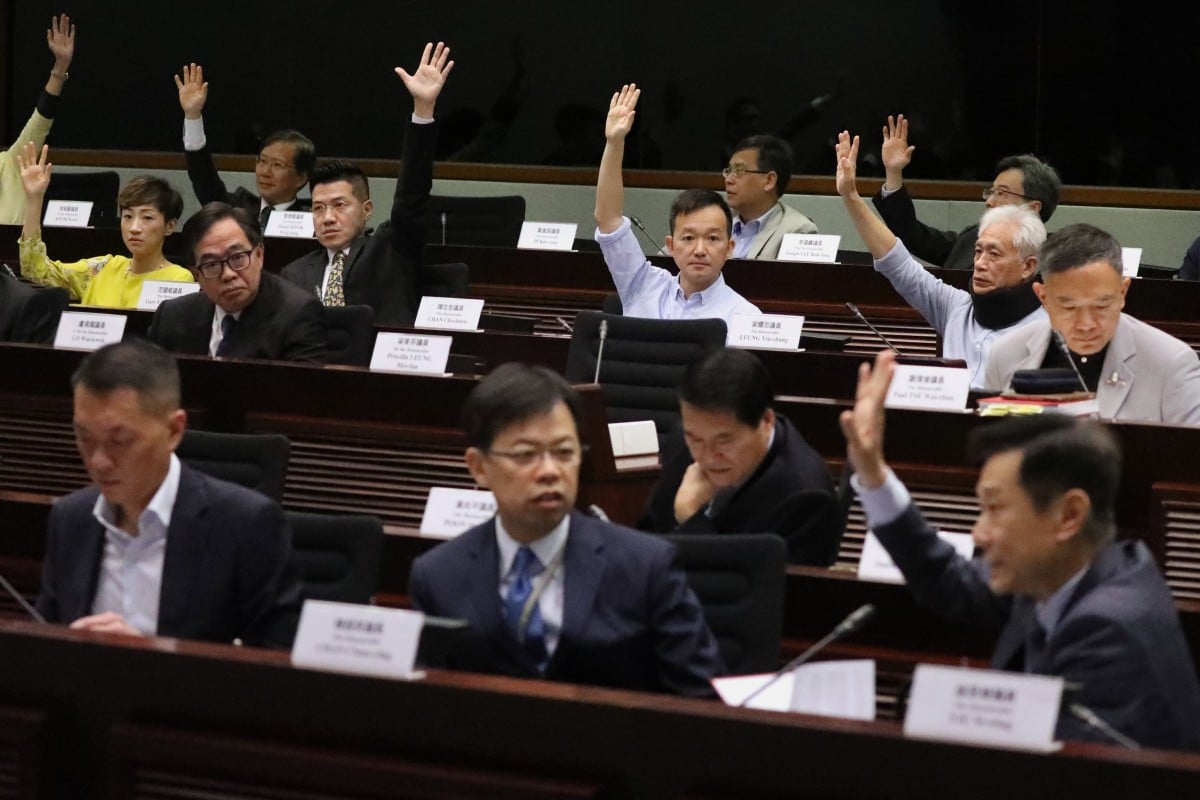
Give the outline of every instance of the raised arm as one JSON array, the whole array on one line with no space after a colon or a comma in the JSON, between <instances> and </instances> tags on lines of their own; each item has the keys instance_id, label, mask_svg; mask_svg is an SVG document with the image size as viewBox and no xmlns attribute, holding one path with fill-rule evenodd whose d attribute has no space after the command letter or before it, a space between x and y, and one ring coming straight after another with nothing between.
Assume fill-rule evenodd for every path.
<instances>
[{"instance_id":1,"label":"raised arm","mask_svg":"<svg viewBox=\"0 0 1200 800\"><path fill-rule=\"evenodd\" d=\"M201 65L193 63L182 67L182 75L176 74L174 78L178 91L179 103L184 113L185 119L196 120L202 118L202 112L207 100L208 84L203 77L203 69Z\"/></svg>"},{"instance_id":2,"label":"raised arm","mask_svg":"<svg viewBox=\"0 0 1200 800\"><path fill-rule=\"evenodd\" d=\"M59 96L68 77L68 71L73 58L75 46L75 28L66 13L51 19L51 26L47 31L47 44L55 60L44 90L49 94Z\"/></svg>"},{"instance_id":3,"label":"raised arm","mask_svg":"<svg viewBox=\"0 0 1200 800\"><path fill-rule=\"evenodd\" d=\"M868 363L860 364L854 409L842 412L839 419L842 430L847 442L847 455L861 484L866 488L873 489L882 486L885 481L888 469L883 452L885 421L885 401L890 383L895 370L895 353L890 350L882 350L876 356L873 369Z\"/></svg>"},{"instance_id":4,"label":"raised arm","mask_svg":"<svg viewBox=\"0 0 1200 800\"><path fill-rule=\"evenodd\" d=\"M641 91L635 84L627 84L612 96L605 126L606 143L598 172L596 202L594 214L599 229L603 234L614 231L621 225L623 214L623 185L622 168L625 140L634 122L635 110Z\"/></svg>"},{"instance_id":5,"label":"raised arm","mask_svg":"<svg viewBox=\"0 0 1200 800\"><path fill-rule=\"evenodd\" d=\"M449 58L450 50L443 42L438 42L435 48L432 42L426 44L417 69L412 75L400 67L395 67L395 72L404 83L414 102L414 115L427 119L433 119L436 101L454 64Z\"/></svg>"},{"instance_id":6,"label":"raised arm","mask_svg":"<svg viewBox=\"0 0 1200 800\"><path fill-rule=\"evenodd\" d=\"M901 114L894 117L889 114L887 124L882 128L883 142L881 149L881 157L885 170L885 181L884 188L889 191L898 190L903 184L903 171L911 161L915 148L907 143L908 120Z\"/></svg>"},{"instance_id":7,"label":"raised arm","mask_svg":"<svg viewBox=\"0 0 1200 800\"><path fill-rule=\"evenodd\" d=\"M52 166L48 159L48 145L43 145L39 154L33 142L26 142L18 154L17 158L26 199L21 236L23 240L30 241L40 238L40 221L44 198L50 182Z\"/></svg>"},{"instance_id":8,"label":"raised arm","mask_svg":"<svg viewBox=\"0 0 1200 800\"><path fill-rule=\"evenodd\" d=\"M852 221L872 256L877 259L882 258L895 246L896 237L882 220L872 210L858 192L856 184L856 169L860 140L858 136L851 137L847 131L842 131L835 146L836 156L836 184L837 190Z\"/></svg>"}]
</instances>

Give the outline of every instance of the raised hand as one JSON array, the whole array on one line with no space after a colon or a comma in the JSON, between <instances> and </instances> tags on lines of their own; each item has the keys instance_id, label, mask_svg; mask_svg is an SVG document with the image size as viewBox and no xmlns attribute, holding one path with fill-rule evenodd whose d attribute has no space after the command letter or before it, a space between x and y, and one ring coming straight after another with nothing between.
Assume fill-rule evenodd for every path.
<instances>
[{"instance_id":1,"label":"raised hand","mask_svg":"<svg viewBox=\"0 0 1200 800\"><path fill-rule=\"evenodd\" d=\"M51 20L51 26L47 31L47 43L50 50L55 59L55 70L65 74L73 58L75 46L75 27L71 24L69 16L65 13Z\"/></svg>"},{"instance_id":2,"label":"raised hand","mask_svg":"<svg viewBox=\"0 0 1200 800\"><path fill-rule=\"evenodd\" d=\"M847 442L847 454L860 481L866 488L877 488L885 482L887 468L883 451L885 419L885 400L895 369L896 354L890 350L883 350L877 354L873 368L864 362L860 367L854 408L840 413L839 422Z\"/></svg>"},{"instance_id":3,"label":"raised hand","mask_svg":"<svg viewBox=\"0 0 1200 800\"><path fill-rule=\"evenodd\" d=\"M641 91L635 84L626 84L620 91L613 94L605 125L605 136L607 140L619 139L623 140L631 130L634 120L636 107Z\"/></svg>"},{"instance_id":4,"label":"raised hand","mask_svg":"<svg viewBox=\"0 0 1200 800\"><path fill-rule=\"evenodd\" d=\"M433 43L426 44L417 69L411 74L400 67L395 67L394 71L404 83L414 101L414 113L421 117L432 118L436 101L455 62L449 59L450 48L442 42L438 42L435 47Z\"/></svg>"},{"instance_id":5,"label":"raised hand","mask_svg":"<svg viewBox=\"0 0 1200 800\"><path fill-rule=\"evenodd\" d=\"M900 172L910 164L915 148L907 143L909 121L901 114L894 117L889 115L887 125L882 128L883 142L881 149L881 157L885 170Z\"/></svg>"},{"instance_id":6,"label":"raised hand","mask_svg":"<svg viewBox=\"0 0 1200 800\"><path fill-rule=\"evenodd\" d=\"M187 119L198 119L201 115L207 99L208 85L204 80L202 66L193 63L182 68L182 77L175 74L174 79L178 89L180 105Z\"/></svg>"},{"instance_id":7,"label":"raised hand","mask_svg":"<svg viewBox=\"0 0 1200 800\"><path fill-rule=\"evenodd\" d=\"M28 199L32 200L40 198L45 194L50 182L52 166L48 160L48 145L42 145L40 157L35 146L32 142L27 142L17 155L17 161L24 190Z\"/></svg>"},{"instance_id":8,"label":"raised hand","mask_svg":"<svg viewBox=\"0 0 1200 800\"><path fill-rule=\"evenodd\" d=\"M860 140L858 136L851 137L847 130L838 134L838 140L835 145L836 161L836 187L839 194L844 197L852 196L857 191L856 184L856 169Z\"/></svg>"}]
</instances>

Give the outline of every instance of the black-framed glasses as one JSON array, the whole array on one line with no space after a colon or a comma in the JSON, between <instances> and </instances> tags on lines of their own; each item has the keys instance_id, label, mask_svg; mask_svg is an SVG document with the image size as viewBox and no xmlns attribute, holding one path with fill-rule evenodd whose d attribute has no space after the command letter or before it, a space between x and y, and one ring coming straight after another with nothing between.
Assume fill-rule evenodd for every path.
<instances>
[{"instance_id":1,"label":"black-framed glasses","mask_svg":"<svg viewBox=\"0 0 1200 800\"><path fill-rule=\"evenodd\" d=\"M721 170L721 174L725 177L740 177L745 174L768 174L771 170L749 169L742 165L735 165L726 167Z\"/></svg>"},{"instance_id":2,"label":"black-framed glasses","mask_svg":"<svg viewBox=\"0 0 1200 800\"><path fill-rule=\"evenodd\" d=\"M227 266L236 273L245 269L250 265L252 251L243 251L229 255L226 259L206 261L197 265L196 269L204 278L211 279L219 277Z\"/></svg>"},{"instance_id":3,"label":"black-framed glasses","mask_svg":"<svg viewBox=\"0 0 1200 800\"><path fill-rule=\"evenodd\" d=\"M493 449L487 451L487 456L498 456L508 460L519 468L527 468L541 462L548 453L557 464L566 465L578 463L587 451L587 447L570 444L550 447L523 447L510 451L504 451Z\"/></svg>"},{"instance_id":4,"label":"black-framed glasses","mask_svg":"<svg viewBox=\"0 0 1200 800\"><path fill-rule=\"evenodd\" d=\"M998 195L1002 198L1007 195L1013 196L1023 199L1031 199L1024 195L1003 187L987 187L982 192L982 199L987 200L994 195Z\"/></svg>"}]
</instances>

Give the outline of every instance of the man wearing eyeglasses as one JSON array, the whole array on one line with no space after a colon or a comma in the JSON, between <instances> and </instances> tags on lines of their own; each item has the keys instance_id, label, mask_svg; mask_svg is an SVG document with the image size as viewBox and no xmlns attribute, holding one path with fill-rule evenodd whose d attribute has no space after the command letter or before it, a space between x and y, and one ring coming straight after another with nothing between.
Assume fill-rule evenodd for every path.
<instances>
[{"instance_id":1,"label":"man wearing eyeglasses","mask_svg":"<svg viewBox=\"0 0 1200 800\"><path fill-rule=\"evenodd\" d=\"M409 598L426 614L467 619L476 638L472 652L462 654L453 666L475 671L685 695L712 695L710 679L724 671L716 642L683 572L673 564L676 548L664 540L574 511L583 449L578 431L581 414L578 394L556 373L543 367L511 363L496 368L469 394L462 411L467 440L466 465L477 484L495 495L497 516L416 558L410 571Z\"/></svg>"},{"instance_id":2,"label":"man wearing eyeglasses","mask_svg":"<svg viewBox=\"0 0 1200 800\"><path fill-rule=\"evenodd\" d=\"M275 131L265 138L256 161L255 174L257 195L241 186L229 193L216 168L207 144L202 114L208 96L208 83L203 79L203 67L195 63L183 66L182 75L175 76L180 105L185 114L183 141L188 172L196 197L202 205L219 201L247 210L255 216L264 230L271 211L308 211L311 207L310 200L296 196L305 185L316 161L316 149L312 141L302 133L288 129Z\"/></svg>"},{"instance_id":3,"label":"man wearing eyeglasses","mask_svg":"<svg viewBox=\"0 0 1200 800\"><path fill-rule=\"evenodd\" d=\"M734 214L732 237L735 244L733 258L775 260L785 233L815 234L819 232L815 223L805 215L783 204L780 200L790 180L792 167L791 146L781 138L768 135L754 135L740 140L723 171L727 201Z\"/></svg>"},{"instance_id":4,"label":"man wearing eyeglasses","mask_svg":"<svg viewBox=\"0 0 1200 800\"><path fill-rule=\"evenodd\" d=\"M889 229L905 243L910 253L932 265L950 269L973 270L975 245L980 226L973 225L959 232L937 229L917 221L913 199L903 184L903 171L910 163L916 148L908 144L908 120L902 115L888 117L888 123L883 128L882 160L885 168L885 180L872 202ZM1022 205L1036 212L1044 223L1048 222L1058 204L1062 186L1057 170L1030 153L1003 157L995 166L996 175L991 186L983 191L982 198L989 209L1007 204Z\"/></svg>"},{"instance_id":5,"label":"man wearing eyeglasses","mask_svg":"<svg viewBox=\"0 0 1200 800\"><path fill-rule=\"evenodd\" d=\"M152 318L146 337L173 353L323 363L326 357L328 335L324 313L318 298L287 281L262 269L264 250L261 230L256 219L246 210L220 202L207 204L187 221L182 234L194 257L193 271L202 291L160 303Z\"/></svg>"}]
</instances>

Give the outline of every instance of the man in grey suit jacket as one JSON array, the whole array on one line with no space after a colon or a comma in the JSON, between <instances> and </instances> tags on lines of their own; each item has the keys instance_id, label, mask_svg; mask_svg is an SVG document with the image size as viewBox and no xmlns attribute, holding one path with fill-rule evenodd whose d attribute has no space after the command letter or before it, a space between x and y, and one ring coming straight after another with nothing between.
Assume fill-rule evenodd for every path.
<instances>
[{"instance_id":1,"label":"man in grey suit jacket","mask_svg":"<svg viewBox=\"0 0 1200 800\"><path fill-rule=\"evenodd\" d=\"M995 392L1008 389L1016 370L1075 366L1089 391L1096 392L1101 418L1191 425L1200 424L1200 360L1191 346L1122 312L1130 279L1123 276L1121 249L1115 238L1094 226L1074 223L1052 234L1041 249L1040 266L1043 282L1033 286L1049 316L1009 332L994 344L986 364L984 385Z\"/></svg>"},{"instance_id":2,"label":"man in grey suit jacket","mask_svg":"<svg viewBox=\"0 0 1200 800\"><path fill-rule=\"evenodd\" d=\"M709 680L723 670L716 643L683 571L674 564L674 546L657 537L573 512L583 451L578 432L579 397L559 375L545 368L512 363L499 366L474 389L462 409L468 444L466 463L477 484L495 494L497 516L414 560L408 592L414 606L428 614L468 619L478 647L454 666L479 671L688 695L712 695Z\"/></svg>"},{"instance_id":3,"label":"man in grey suit jacket","mask_svg":"<svg viewBox=\"0 0 1200 800\"><path fill-rule=\"evenodd\" d=\"M852 481L862 502L867 521L902 572L918 602L953 620L994 630L998 636L990 665L996 669L1056 676L1078 685L1077 694L1063 697L1057 728L1059 738L1112 741L1105 725L1148 747L1186 748L1200 747L1200 685L1169 589L1149 549L1140 541L1116 541L1115 502L1119 484L1121 452L1115 435L1100 423L1059 415L1017 417L981 426L971 437L972 456L982 464L976 486L981 512L971 533L982 556L965 560L935 534L883 458L884 403L895 365L895 354L885 350L876 358L874 370L861 376L854 410L843 412L841 421L855 475Z\"/></svg>"},{"instance_id":4,"label":"man in grey suit jacket","mask_svg":"<svg viewBox=\"0 0 1200 800\"><path fill-rule=\"evenodd\" d=\"M87 357L72 377L76 436L80 453L93 485L58 500L51 511L38 608L48 621L68 623L75 629L229 642L238 639L250 644L291 645L289 625L299 607L300 591L287 523L279 504L257 492L203 475L182 464L174 453L186 426L186 412L180 408L179 372L172 356L150 342L133 340L103 347Z\"/></svg>"},{"instance_id":5,"label":"man in grey suit jacket","mask_svg":"<svg viewBox=\"0 0 1200 800\"><path fill-rule=\"evenodd\" d=\"M736 146L727 166L723 170L728 205L736 213L733 224L734 258L771 260L777 257L785 233L819 233L816 224L806 216L780 202L790 180L792 167L791 147L783 139L768 135L754 135L741 140Z\"/></svg>"}]
</instances>

